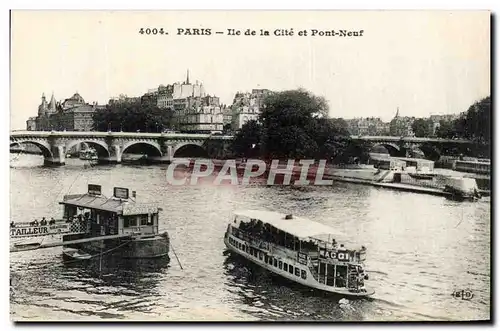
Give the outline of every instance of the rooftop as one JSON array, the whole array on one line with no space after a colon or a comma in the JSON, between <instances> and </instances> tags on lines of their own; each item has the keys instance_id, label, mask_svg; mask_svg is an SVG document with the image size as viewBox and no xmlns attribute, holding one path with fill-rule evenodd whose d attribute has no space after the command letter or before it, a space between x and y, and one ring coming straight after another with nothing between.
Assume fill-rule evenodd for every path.
<instances>
[{"instance_id":1,"label":"rooftop","mask_svg":"<svg viewBox=\"0 0 500 331\"><path fill-rule=\"evenodd\" d=\"M158 208L155 205L138 203L132 200L121 200L113 197L109 198L101 195L100 196L87 194L76 194L74 195L68 195L64 196L63 201L59 203L62 204L92 209L101 210L126 215L133 215L158 212Z\"/></svg>"},{"instance_id":2,"label":"rooftop","mask_svg":"<svg viewBox=\"0 0 500 331\"><path fill-rule=\"evenodd\" d=\"M264 223L269 224L283 231L302 239L307 238L311 238L322 239L318 237L321 237L328 235L336 236L343 235L343 233L321 223L310 220L306 218L294 216L290 219L286 219L286 214L276 212L260 210L241 210L234 213L236 215L250 218L260 220Z\"/></svg>"}]
</instances>

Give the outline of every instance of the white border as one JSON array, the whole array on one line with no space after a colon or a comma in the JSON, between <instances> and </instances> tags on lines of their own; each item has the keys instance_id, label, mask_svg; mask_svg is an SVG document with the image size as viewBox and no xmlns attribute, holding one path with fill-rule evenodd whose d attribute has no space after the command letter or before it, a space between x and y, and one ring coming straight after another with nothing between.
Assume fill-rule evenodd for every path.
<instances>
[{"instance_id":1,"label":"white border","mask_svg":"<svg viewBox=\"0 0 500 331\"><path fill-rule=\"evenodd\" d=\"M104 0L92 0L68 2L64 1L6 1L1 2L2 35L2 78L1 100L3 109L1 113L4 118L0 122L6 140L10 124L9 89L9 14L8 9L116 9L128 10L133 9L153 10L158 9L264 9L321 9L362 10L402 10L425 9L491 10L498 15L499 0L453 1L432 0L412 1L362 1L358 0L344 1L323 1L309 0L305 1L289 0L285 1L265 0L241 1L227 1L213 0L209 2L205 1L177 1L177 3L165 3L165 1L149 1L151 0L113 2ZM10 321L9 289L8 284L9 274L8 231L4 231L6 240L2 240L3 246L0 254L2 261L1 284L0 288L2 292L0 296L3 300L1 312L2 330L13 329L14 325ZM3 227L6 229L9 218L9 181L10 171L8 166L9 160L9 151L6 144L1 144L2 167L3 173L0 177L2 190L1 202L2 200ZM90 328L90 324L57 326L62 329L77 328ZM330 325L338 329L367 327L358 325ZM233 324L228 326L245 329L253 327L263 327L259 325L249 326L238 326ZM93 325L92 328L104 330L112 325ZM48 330L55 327L54 325L42 326L35 328ZM439 327L428 325L418 326L426 329ZM496 115L495 127L498 127L500 115ZM495 35L495 52L499 36ZM133 325L129 327L138 330L141 326ZM313 325L300 325L301 328L309 328ZM180 328L177 325L166 326L170 328ZM289 329L292 325L280 325ZM496 97L498 91L497 87L494 92ZM494 302L498 303L496 294ZM496 17L496 25L498 25L498 17ZM494 154L498 153L497 147ZM386 327L382 323L380 327ZM120 328L125 326L119 324Z\"/></svg>"}]
</instances>

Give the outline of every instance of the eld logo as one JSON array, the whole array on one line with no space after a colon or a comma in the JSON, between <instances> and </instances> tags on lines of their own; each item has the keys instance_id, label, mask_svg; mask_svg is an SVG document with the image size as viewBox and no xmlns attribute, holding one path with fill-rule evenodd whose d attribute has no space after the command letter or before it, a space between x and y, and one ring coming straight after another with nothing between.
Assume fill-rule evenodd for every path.
<instances>
[{"instance_id":1,"label":"eld logo","mask_svg":"<svg viewBox=\"0 0 500 331\"><path fill-rule=\"evenodd\" d=\"M474 295L473 295L472 291L468 290L455 290L452 295L456 298L459 299L466 300L468 301L472 299Z\"/></svg>"}]
</instances>

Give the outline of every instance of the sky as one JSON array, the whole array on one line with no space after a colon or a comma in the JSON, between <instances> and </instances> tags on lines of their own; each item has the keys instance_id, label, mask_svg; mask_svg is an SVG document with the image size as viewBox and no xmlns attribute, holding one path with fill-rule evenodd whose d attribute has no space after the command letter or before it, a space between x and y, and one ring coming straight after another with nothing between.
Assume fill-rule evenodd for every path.
<instances>
[{"instance_id":1,"label":"sky","mask_svg":"<svg viewBox=\"0 0 500 331\"><path fill-rule=\"evenodd\" d=\"M446 114L464 112L474 102L490 95L490 13L485 11L200 11L11 11L11 130L25 128L27 117L36 116L43 92L50 99L52 93L61 101L77 92L89 103L105 104L110 98L120 95L139 96L156 86L185 80L189 68L191 82L200 81L208 94L219 96L223 103L230 105L236 92L264 88L278 91L302 87L328 100L331 117L379 117L388 122L399 108L401 116L427 117L432 114ZM311 29L329 31L333 30L364 31L360 37L311 36ZM177 35L177 29L211 29L211 35ZM256 36L227 36L227 29L256 30ZM168 35L148 35L139 33L140 28L163 29ZM273 36L275 29L293 29L294 36ZM271 36L260 36L260 29L268 30ZM306 29L307 37L297 34Z\"/></svg>"}]
</instances>

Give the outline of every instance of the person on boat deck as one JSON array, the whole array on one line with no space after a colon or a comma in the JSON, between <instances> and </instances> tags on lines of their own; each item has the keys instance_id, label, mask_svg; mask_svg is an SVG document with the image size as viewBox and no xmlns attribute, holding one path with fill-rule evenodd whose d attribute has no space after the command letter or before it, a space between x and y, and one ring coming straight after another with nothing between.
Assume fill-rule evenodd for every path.
<instances>
[{"instance_id":1,"label":"person on boat deck","mask_svg":"<svg viewBox=\"0 0 500 331\"><path fill-rule=\"evenodd\" d=\"M15 225L14 221L11 221L10 226L11 227L15 227Z\"/></svg>"},{"instance_id":2,"label":"person on boat deck","mask_svg":"<svg viewBox=\"0 0 500 331\"><path fill-rule=\"evenodd\" d=\"M333 248L337 248L337 243L335 239L332 239L332 246Z\"/></svg>"},{"instance_id":3,"label":"person on boat deck","mask_svg":"<svg viewBox=\"0 0 500 331\"><path fill-rule=\"evenodd\" d=\"M344 244L340 244L340 248L337 250L342 251L346 251L346 247L345 249Z\"/></svg>"},{"instance_id":4,"label":"person on boat deck","mask_svg":"<svg viewBox=\"0 0 500 331\"><path fill-rule=\"evenodd\" d=\"M45 217L42 217L42 219L40 223L41 226L43 226L47 225L47 221L46 221Z\"/></svg>"},{"instance_id":5,"label":"person on boat deck","mask_svg":"<svg viewBox=\"0 0 500 331\"><path fill-rule=\"evenodd\" d=\"M36 218L32 224L34 226L38 226L39 224L37 219Z\"/></svg>"},{"instance_id":6,"label":"person on boat deck","mask_svg":"<svg viewBox=\"0 0 500 331\"><path fill-rule=\"evenodd\" d=\"M55 224L56 222L54 218L52 216L49 222L49 225Z\"/></svg>"},{"instance_id":7,"label":"person on boat deck","mask_svg":"<svg viewBox=\"0 0 500 331\"><path fill-rule=\"evenodd\" d=\"M338 272L337 271L336 280L336 285L339 287L345 287L345 278Z\"/></svg>"}]
</instances>

